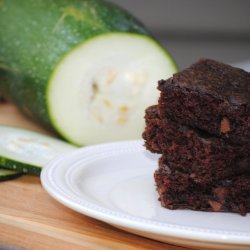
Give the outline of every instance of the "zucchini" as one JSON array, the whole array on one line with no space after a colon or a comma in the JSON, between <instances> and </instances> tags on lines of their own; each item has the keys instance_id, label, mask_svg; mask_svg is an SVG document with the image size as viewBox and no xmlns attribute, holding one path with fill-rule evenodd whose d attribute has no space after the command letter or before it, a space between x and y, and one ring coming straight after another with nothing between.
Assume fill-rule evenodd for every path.
<instances>
[{"instance_id":1,"label":"zucchini","mask_svg":"<svg viewBox=\"0 0 250 250\"><path fill-rule=\"evenodd\" d=\"M76 148L76 147L61 140L45 135L35 132L23 129L7 126L0 125L0 166L3 168L29 174L39 175L42 169L46 164L49 161L61 154L67 152Z\"/></svg>"},{"instance_id":2,"label":"zucchini","mask_svg":"<svg viewBox=\"0 0 250 250\"><path fill-rule=\"evenodd\" d=\"M4 181L16 178L22 175L22 174L23 173L19 172L13 170L3 169L0 168L0 181Z\"/></svg>"},{"instance_id":3,"label":"zucchini","mask_svg":"<svg viewBox=\"0 0 250 250\"><path fill-rule=\"evenodd\" d=\"M110 141L140 138L144 127L144 111L146 107L157 102L158 94L156 83L159 79L168 78L176 69L175 63L167 52L148 32L141 23L124 10L114 4L101 0L24 0L5 0L0 2L0 71L4 71L5 82L1 83L0 89L5 97L13 102L26 113L47 127L54 130L67 140L77 145L86 145Z\"/></svg>"}]
</instances>

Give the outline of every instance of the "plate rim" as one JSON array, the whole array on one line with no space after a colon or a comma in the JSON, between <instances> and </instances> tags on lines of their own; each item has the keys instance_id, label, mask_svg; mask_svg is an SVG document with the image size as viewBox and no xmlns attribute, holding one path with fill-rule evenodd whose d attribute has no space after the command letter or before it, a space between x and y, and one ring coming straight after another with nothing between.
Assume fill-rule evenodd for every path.
<instances>
[{"instance_id":1,"label":"plate rim","mask_svg":"<svg viewBox=\"0 0 250 250\"><path fill-rule=\"evenodd\" d=\"M55 192L56 186L51 175L56 168L57 170L59 162L64 161L82 153L88 153L88 151L93 151L112 148L114 147L123 149L123 147L128 147L128 145L133 148L139 150L144 151L143 145L143 140L132 140L128 141L122 141L99 144L86 147L82 147L62 155L51 161L42 169L41 176L41 182L43 187L53 198L67 207L88 216L115 226L119 228L128 228L132 230L138 230L143 232L155 234L167 237L171 237L196 241L223 244L238 244L242 246L246 245L246 246L250 245L250 233L241 232L234 232L223 230L218 230L199 228L195 226L182 226L153 220L135 216L107 208L100 205L97 205L85 200L80 202L80 204L76 204L71 198L67 199L65 194Z\"/></svg>"}]
</instances>

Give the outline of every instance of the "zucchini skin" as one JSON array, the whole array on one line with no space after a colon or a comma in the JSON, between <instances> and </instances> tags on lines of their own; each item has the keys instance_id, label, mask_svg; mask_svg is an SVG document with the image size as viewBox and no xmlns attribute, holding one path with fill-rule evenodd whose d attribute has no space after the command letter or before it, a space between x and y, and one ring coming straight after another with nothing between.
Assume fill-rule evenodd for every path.
<instances>
[{"instance_id":1,"label":"zucchini skin","mask_svg":"<svg viewBox=\"0 0 250 250\"><path fill-rule=\"evenodd\" d=\"M0 168L0 181L5 181L9 180L14 179L24 174L20 172L12 171L10 170L11 173L7 173L1 174L3 170L4 172L5 170L4 168Z\"/></svg>"},{"instance_id":2,"label":"zucchini skin","mask_svg":"<svg viewBox=\"0 0 250 250\"><path fill-rule=\"evenodd\" d=\"M22 174L28 174L33 175L40 176L40 175L42 168L43 167L36 166L22 162L6 158L5 158L1 156L0 159L0 164L1 168L12 170L19 172L20 172L20 176Z\"/></svg>"},{"instance_id":3,"label":"zucchini skin","mask_svg":"<svg viewBox=\"0 0 250 250\"><path fill-rule=\"evenodd\" d=\"M49 113L49 109L47 101L47 88L49 80L56 66L63 58L66 54L85 41L98 35L113 32L124 32L149 35L142 24L124 10L111 3L101 0L27 0L23 1L17 0L4 0L0 2L0 73L5 80L0 82L0 95L13 102L24 112L48 128L54 130Z\"/></svg>"}]
</instances>

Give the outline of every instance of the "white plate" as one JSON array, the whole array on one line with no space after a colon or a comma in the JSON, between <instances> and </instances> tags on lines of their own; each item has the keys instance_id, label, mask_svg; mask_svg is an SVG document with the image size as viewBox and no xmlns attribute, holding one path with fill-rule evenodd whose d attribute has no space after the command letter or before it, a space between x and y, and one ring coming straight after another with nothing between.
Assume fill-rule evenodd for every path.
<instances>
[{"instance_id":1,"label":"white plate","mask_svg":"<svg viewBox=\"0 0 250 250\"><path fill-rule=\"evenodd\" d=\"M89 216L108 223L130 232L150 238L169 243L196 248L237 249L250 249L250 214L244 217L237 214L227 213L198 212L186 210L170 210L162 208L160 205L153 178L153 173L157 166L157 156L147 152L142 145L143 141L128 141L98 145L79 149L60 157L49 163L47 167L42 170L41 179L43 186L51 196L66 206L74 210Z\"/></svg>"}]
</instances>

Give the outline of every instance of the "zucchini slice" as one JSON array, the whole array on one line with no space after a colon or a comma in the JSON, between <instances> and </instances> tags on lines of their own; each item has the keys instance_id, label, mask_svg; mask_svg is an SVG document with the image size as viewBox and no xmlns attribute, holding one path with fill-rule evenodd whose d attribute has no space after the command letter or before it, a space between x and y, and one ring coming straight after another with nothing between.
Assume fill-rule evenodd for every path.
<instances>
[{"instance_id":1,"label":"zucchini slice","mask_svg":"<svg viewBox=\"0 0 250 250\"><path fill-rule=\"evenodd\" d=\"M28 130L0 125L0 165L1 167L19 172L31 174L38 175L40 174L41 170L46 164L49 161L61 154L67 152L76 148L76 147L58 139L52 137Z\"/></svg>"},{"instance_id":2,"label":"zucchini slice","mask_svg":"<svg viewBox=\"0 0 250 250\"><path fill-rule=\"evenodd\" d=\"M6 169L4 169L0 168L0 181L4 181L16 178L22 175L22 173L17 171Z\"/></svg>"}]
</instances>

